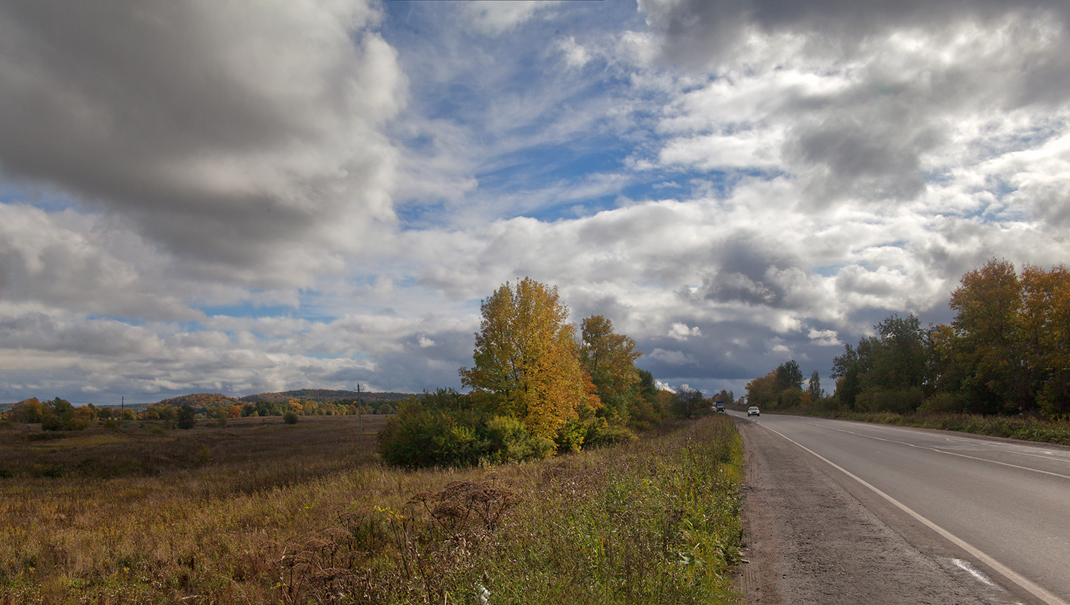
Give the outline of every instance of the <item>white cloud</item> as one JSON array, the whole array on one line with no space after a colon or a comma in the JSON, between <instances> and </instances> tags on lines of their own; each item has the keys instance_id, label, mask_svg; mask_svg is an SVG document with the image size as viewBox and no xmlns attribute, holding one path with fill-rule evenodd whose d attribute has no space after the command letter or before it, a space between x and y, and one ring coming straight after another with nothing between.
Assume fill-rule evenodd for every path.
<instances>
[{"instance_id":1,"label":"white cloud","mask_svg":"<svg viewBox=\"0 0 1070 605\"><path fill-rule=\"evenodd\" d=\"M565 60L566 65L571 68L583 68L592 58L588 50L583 46L577 43L574 36L570 36L559 41L558 46Z\"/></svg>"},{"instance_id":2,"label":"white cloud","mask_svg":"<svg viewBox=\"0 0 1070 605\"><path fill-rule=\"evenodd\" d=\"M666 391L674 394L678 391L672 387L667 383L660 381L656 381L655 384L657 390L662 391Z\"/></svg>"},{"instance_id":3,"label":"white cloud","mask_svg":"<svg viewBox=\"0 0 1070 605\"><path fill-rule=\"evenodd\" d=\"M808 337L813 343L822 346L841 346L844 344L838 339L838 334L836 330L818 330L812 328L809 332Z\"/></svg>"},{"instance_id":4,"label":"white cloud","mask_svg":"<svg viewBox=\"0 0 1070 605\"><path fill-rule=\"evenodd\" d=\"M677 322L678 323L673 323L668 333L669 337L679 341L687 341L691 336L700 337L702 334L700 328L697 326L690 328L685 324Z\"/></svg>"}]
</instances>

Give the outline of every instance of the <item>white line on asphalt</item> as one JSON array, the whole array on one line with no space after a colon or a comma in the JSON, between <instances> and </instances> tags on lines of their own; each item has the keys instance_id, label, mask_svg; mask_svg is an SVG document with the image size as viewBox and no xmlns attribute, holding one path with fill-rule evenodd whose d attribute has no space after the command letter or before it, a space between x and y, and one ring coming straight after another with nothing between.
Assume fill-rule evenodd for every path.
<instances>
[{"instance_id":1,"label":"white line on asphalt","mask_svg":"<svg viewBox=\"0 0 1070 605\"><path fill-rule=\"evenodd\" d=\"M1070 605L1070 604L1004 565L985 553L946 530L861 478L814 451L804 446L772 428L762 426L813 455L872 491L937 533L972 555L989 567L1049 605Z\"/></svg>"}]
</instances>

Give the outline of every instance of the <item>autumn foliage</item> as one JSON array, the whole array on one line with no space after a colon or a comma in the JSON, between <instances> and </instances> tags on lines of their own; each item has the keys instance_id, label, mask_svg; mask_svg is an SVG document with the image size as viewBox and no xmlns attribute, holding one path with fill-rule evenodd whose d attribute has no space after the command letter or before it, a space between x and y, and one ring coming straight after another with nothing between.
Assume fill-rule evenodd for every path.
<instances>
[{"instance_id":1,"label":"autumn foliage","mask_svg":"<svg viewBox=\"0 0 1070 605\"><path fill-rule=\"evenodd\" d=\"M526 278L514 284L505 283L482 302L480 331L475 335L474 366L459 369L461 380L468 393L440 390L399 405L399 415L380 433L380 452L389 463L405 466L465 465L483 462L512 462L597 445L635 440L634 428L644 428L662 417L656 410L653 378L634 367L638 352L632 339L613 333L611 321L597 314L582 321L582 332L567 321L570 312L561 301L557 289Z\"/></svg>"},{"instance_id":2,"label":"autumn foliage","mask_svg":"<svg viewBox=\"0 0 1070 605\"><path fill-rule=\"evenodd\" d=\"M574 326L567 323L569 311L560 300L556 287L551 288L526 277L515 285L505 284L481 304L482 322L475 339L474 367L460 369L462 385L477 392L491 394L499 414L520 419L535 437L551 439L568 421L578 419L582 411L594 411L601 407L601 402L590 387L579 359Z\"/></svg>"}]
</instances>

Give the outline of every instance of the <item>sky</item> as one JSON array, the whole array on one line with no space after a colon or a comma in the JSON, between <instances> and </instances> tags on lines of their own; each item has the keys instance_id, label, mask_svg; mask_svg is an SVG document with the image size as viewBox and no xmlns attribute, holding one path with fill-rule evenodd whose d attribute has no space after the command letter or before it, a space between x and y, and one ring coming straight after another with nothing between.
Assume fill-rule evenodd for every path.
<instances>
[{"instance_id":1,"label":"sky","mask_svg":"<svg viewBox=\"0 0 1070 605\"><path fill-rule=\"evenodd\" d=\"M830 390L832 359L890 315L914 313L925 323L949 323L948 299L964 274L995 258L1048 268L1070 260L1070 5L1063 0L630 0L544 2L323 0L205 0L80 2L0 0L0 402L61 397L77 403L151 402L195 391L239 395L307 388L409 392L460 387L459 368L470 366L481 301L505 283L528 277L557 288L573 322L600 313L644 352L637 362L666 387L742 393L747 382L792 359Z\"/></svg>"}]
</instances>

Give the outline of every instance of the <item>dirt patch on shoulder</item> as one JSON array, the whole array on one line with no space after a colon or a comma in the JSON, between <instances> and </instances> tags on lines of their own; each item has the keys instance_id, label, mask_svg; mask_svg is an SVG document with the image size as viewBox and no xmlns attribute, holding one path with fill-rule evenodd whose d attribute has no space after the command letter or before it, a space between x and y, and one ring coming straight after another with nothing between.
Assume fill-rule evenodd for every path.
<instances>
[{"instance_id":1,"label":"dirt patch on shoulder","mask_svg":"<svg viewBox=\"0 0 1070 605\"><path fill-rule=\"evenodd\" d=\"M738 419L737 424L745 444L747 467L743 520L746 533L742 564L737 577L737 586L750 604L771 605L795 603L850 604L993 603L993 596L950 568L948 563L923 554L833 481L811 456L753 422Z\"/></svg>"}]
</instances>

